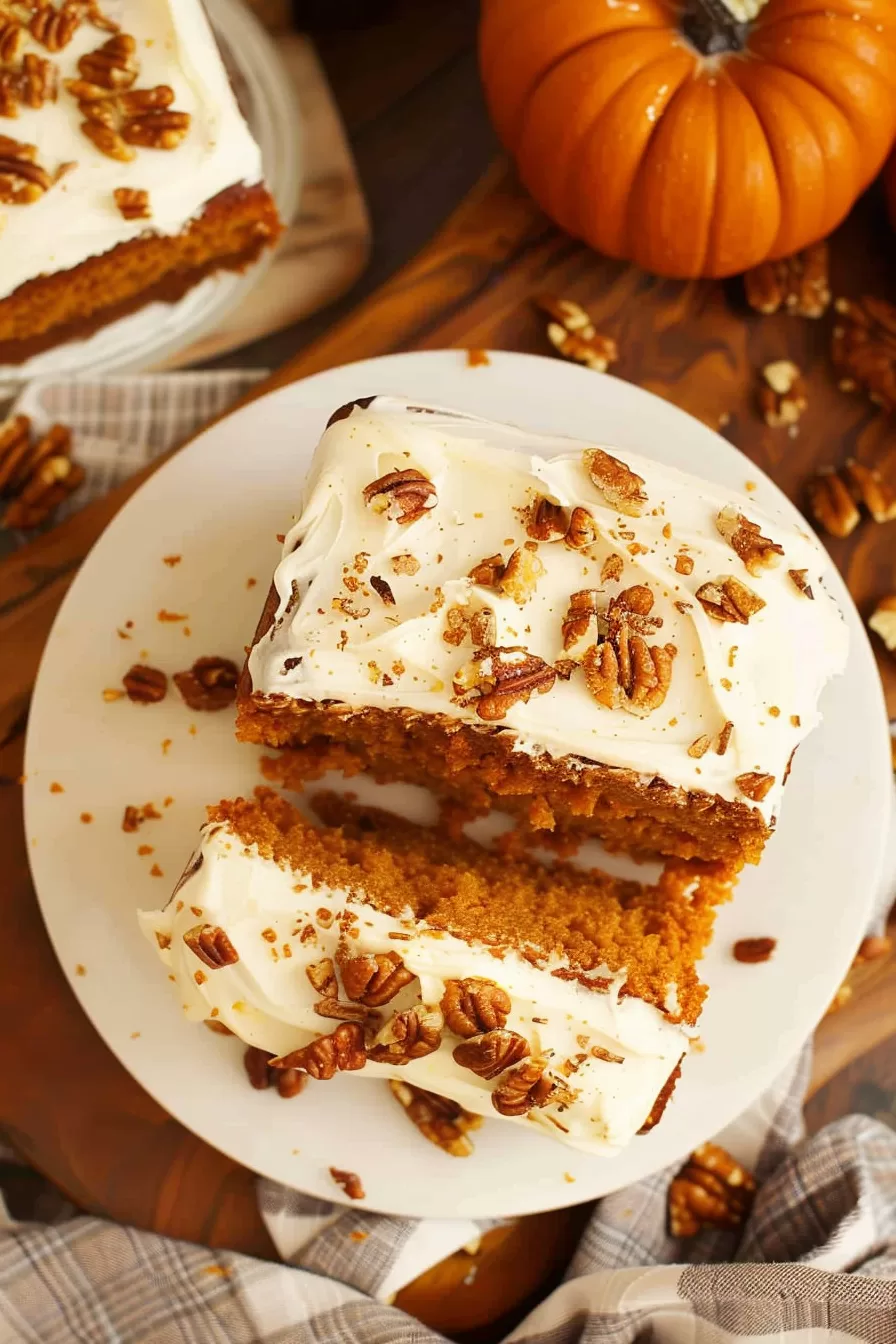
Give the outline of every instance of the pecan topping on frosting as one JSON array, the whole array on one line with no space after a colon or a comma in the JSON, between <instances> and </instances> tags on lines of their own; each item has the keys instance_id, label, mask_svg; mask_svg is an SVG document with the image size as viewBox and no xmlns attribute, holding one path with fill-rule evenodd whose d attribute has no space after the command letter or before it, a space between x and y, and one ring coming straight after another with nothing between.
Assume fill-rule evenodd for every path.
<instances>
[{"instance_id":1,"label":"pecan topping on frosting","mask_svg":"<svg viewBox=\"0 0 896 1344\"><path fill-rule=\"evenodd\" d=\"M357 956L341 961L340 966L344 988L349 998L370 1007L380 1007L391 1001L403 988L414 980L415 976L405 967L401 958L393 952Z\"/></svg>"},{"instance_id":2,"label":"pecan topping on frosting","mask_svg":"<svg viewBox=\"0 0 896 1344\"><path fill-rule=\"evenodd\" d=\"M370 1061L401 1066L435 1052L440 1047L443 1022L442 1014L438 1008L421 1004L396 1014L376 1036L373 1044L368 1051Z\"/></svg>"},{"instance_id":3,"label":"pecan topping on frosting","mask_svg":"<svg viewBox=\"0 0 896 1344\"><path fill-rule=\"evenodd\" d=\"M134 188L116 188L113 194L116 205L123 218L129 221L137 219L148 219L152 216L149 194L146 190Z\"/></svg>"},{"instance_id":4,"label":"pecan topping on frosting","mask_svg":"<svg viewBox=\"0 0 896 1344\"><path fill-rule=\"evenodd\" d=\"M511 999L507 992L491 980L471 977L463 980L446 980L441 1006L447 1028L454 1034L466 1038L504 1028L511 1006Z\"/></svg>"},{"instance_id":5,"label":"pecan topping on frosting","mask_svg":"<svg viewBox=\"0 0 896 1344\"><path fill-rule=\"evenodd\" d=\"M110 38L97 49L82 56L78 62L78 69L82 79L88 83L106 90L130 89L139 74L139 65L135 57L136 45L134 38L127 34L119 33Z\"/></svg>"},{"instance_id":6,"label":"pecan topping on frosting","mask_svg":"<svg viewBox=\"0 0 896 1344\"><path fill-rule=\"evenodd\" d=\"M381 599L386 606L395 606L395 598L390 584L384 579L376 575L371 575L369 581L371 586Z\"/></svg>"},{"instance_id":7,"label":"pecan topping on frosting","mask_svg":"<svg viewBox=\"0 0 896 1344\"><path fill-rule=\"evenodd\" d=\"M436 491L432 482L419 469L409 468L389 472L366 486L363 491L364 502L378 513L384 513L389 520L404 525L411 524L437 505Z\"/></svg>"},{"instance_id":8,"label":"pecan topping on frosting","mask_svg":"<svg viewBox=\"0 0 896 1344\"><path fill-rule=\"evenodd\" d=\"M446 626L442 633L442 640L455 647L459 647L469 636L475 647L482 647L492 645L496 637L496 625L494 613L490 607L482 607L476 610L454 605L446 610Z\"/></svg>"},{"instance_id":9,"label":"pecan topping on frosting","mask_svg":"<svg viewBox=\"0 0 896 1344\"><path fill-rule=\"evenodd\" d=\"M615 553L611 553L604 561L601 568L600 577L602 583L615 582L621 578L623 571L624 563L622 557Z\"/></svg>"},{"instance_id":10,"label":"pecan topping on frosting","mask_svg":"<svg viewBox=\"0 0 896 1344\"><path fill-rule=\"evenodd\" d=\"M788 574L794 584L800 593L809 600L814 600L814 595L811 587L807 580L807 569L789 569Z\"/></svg>"},{"instance_id":11,"label":"pecan topping on frosting","mask_svg":"<svg viewBox=\"0 0 896 1344\"><path fill-rule=\"evenodd\" d=\"M752 616L765 607L766 603L752 590L731 575L702 585L695 593L696 598L709 616L718 621L747 624Z\"/></svg>"},{"instance_id":12,"label":"pecan topping on frosting","mask_svg":"<svg viewBox=\"0 0 896 1344\"><path fill-rule=\"evenodd\" d=\"M520 647L487 647L480 650L455 673L453 687L461 705L475 704L477 716L485 721L497 721L503 719L514 704L527 703L532 693L543 694L551 690L556 679L556 671L541 658Z\"/></svg>"},{"instance_id":13,"label":"pecan topping on frosting","mask_svg":"<svg viewBox=\"0 0 896 1344\"><path fill-rule=\"evenodd\" d=\"M758 576L766 569L775 567L785 552L781 546L762 535L759 525L750 521L733 506L726 506L717 514L716 523L718 531L741 559L751 576Z\"/></svg>"},{"instance_id":14,"label":"pecan topping on frosting","mask_svg":"<svg viewBox=\"0 0 896 1344\"><path fill-rule=\"evenodd\" d=\"M518 548L511 555L498 582L501 591L519 605L525 604L534 594L538 581L544 574L544 565L535 552L525 548Z\"/></svg>"},{"instance_id":15,"label":"pecan topping on frosting","mask_svg":"<svg viewBox=\"0 0 896 1344\"><path fill-rule=\"evenodd\" d=\"M219 927L208 924L198 925L184 933L183 938L186 945L211 969L218 969L238 962L239 956L224 930Z\"/></svg>"},{"instance_id":16,"label":"pecan topping on frosting","mask_svg":"<svg viewBox=\"0 0 896 1344\"><path fill-rule=\"evenodd\" d=\"M604 640L586 651L584 663L587 686L596 700L607 708L621 708L643 717L663 704L671 681L672 663L677 651L674 645L648 645L644 636L654 632L662 623L662 618L650 615L654 602L652 591L644 585L635 585L619 593L607 609L608 632Z\"/></svg>"},{"instance_id":17,"label":"pecan topping on frosting","mask_svg":"<svg viewBox=\"0 0 896 1344\"><path fill-rule=\"evenodd\" d=\"M169 151L176 149L187 135L191 124L191 114L173 109L160 109L156 108L127 118L122 125L122 137L127 144L160 150Z\"/></svg>"},{"instance_id":18,"label":"pecan topping on frosting","mask_svg":"<svg viewBox=\"0 0 896 1344\"><path fill-rule=\"evenodd\" d=\"M545 1057L529 1057L505 1073L501 1078L492 1094L492 1105L503 1116L521 1116L527 1114L531 1109L545 1106L549 1101L556 1084L546 1073L548 1061Z\"/></svg>"},{"instance_id":19,"label":"pecan topping on frosting","mask_svg":"<svg viewBox=\"0 0 896 1344\"><path fill-rule=\"evenodd\" d=\"M357 1023L342 1023L331 1035L324 1036L289 1054L269 1061L271 1067L277 1069L294 1069L310 1074L313 1078L324 1081L332 1079L338 1071L355 1071L365 1067L367 1060L365 1049L363 1028Z\"/></svg>"},{"instance_id":20,"label":"pecan topping on frosting","mask_svg":"<svg viewBox=\"0 0 896 1344\"><path fill-rule=\"evenodd\" d=\"M49 51L58 52L68 45L81 21L81 15L76 9L65 6L61 9L57 9L51 4L41 4L30 19L29 28L31 35Z\"/></svg>"},{"instance_id":21,"label":"pecan topping on frosting","mask_svg":"<svg viewBox=\"0 0 896 1344\"><path fill-rule=\"evenodd\" d=\"M25 40L25 30L15 18L0 17L0 61L4 65L9 66L14 64L18 58ZM9 115L15 115L14 111Z\"/></svg>"},{"instance_id":22,"label":"pecan topping on frosting","mask_svg":"<svg viewBox=\"0 0 896 1344\"><path fill-rule=\"evenodd\" d=\"M564 651L574 659L583 657L589 647L597 644L599 637L599 616L601 609L601 595L598 589L585 589L571 594L568 609L561 627Z\"/></svg>"},{"instance_id":23,"label":"pecan topping on frosting","mask_svg":"<svg viewBox=\"0 0 896 1344\"><path fill-rule=\"evenodd\" d=\"M39 200L54 183L48 172L37 162L37 146L20 142L10 137L0 135L0 204L13 205L27 205Z\"/></svg>"},{"instance_id":24,"label":"pecan topping on frosting","mask_svg":"<svg viewBox=\"0 0 896 1344\"><path fill-rule=\"evenodd\" d=\"M547 497L538 497L526 513L526 531L529 537L540 542L549 542L563 539L567 533L568 523L567 511L560 505Z\"/></svg>"},{"instance_id":25,"label":"pecan topping on frosting","mask_svg":"<svg viewBox=\"0 0 896 1344\"><path fill-rule=\"evenodd\" d=\"M597 526L592 516L587 509L580 507L575 507L572 512L565 538L566 545L573 549L581 549L594 543L598 538Z\"/></svg>"},{"instance_id":26,"label":"pecan topping on frosting","mask_svg":"<svg viewBox=\"0 0 896 1344\"><path fill-rule=\"evenodd\" d=\"M644 480L619 459L599 448L585 450L584 463L593 483L611 507L628 516L640 516L647 501Z\"/></svg>"},{"instance_id":27,"label":"pecan topping on frosting","mask_svg":"<svg viewBox=\"0 0 896 1344\"><path fill-rule=\"evenodd\" d=\"M775 777L769 774L758 772L747 772L737 776L735 782L740 792L755 802L761 802L767 795L775 783Z\"/></svg>"},{"instance_id":28,"label":"pecan topping on frosting","mask_svg":"<svg viewBox=\"0 0 896 1344\"><path fill-rule=\"evenodd\" d=\"M501 554L495 554L480 561L469 573L469 578L478 586L495 587L505 572L505 564Z\"/></svg>"},{"instance_id":29,"label":"pecan topping on frosting","mask_svg":"<svg viewBox=\"0 0 896 1344\"><path fill-rule=\"evenodd\" d=\"M453 1055L455 1062L487 1080L491 1080L530 1055L530 1046L524 1037L514 1031L499 1029L469 1038L454 1048Z\"/></svg>"}]
</instances>

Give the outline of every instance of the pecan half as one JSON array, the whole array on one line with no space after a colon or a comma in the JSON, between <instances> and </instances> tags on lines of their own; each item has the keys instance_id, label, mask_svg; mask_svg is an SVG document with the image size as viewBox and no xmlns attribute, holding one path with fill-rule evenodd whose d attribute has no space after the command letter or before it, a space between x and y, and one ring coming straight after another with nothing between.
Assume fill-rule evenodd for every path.
<instances>
[{"instance_id":1,"label":"pecan half","mask_svg":"<svg viewBox=\"0 0 896 1344\"><path fill-rule=\"evenodd\" d=\"M271 1053L260 1048L250 1046L245 1049L243 1057L244 1066L251 1086L257 1090L264 1090L268 1088L273 1080L267 1063L272 1057Z\"/></svg>"},{"instance_id":2,"label":"pecan half","mask_svg":"<svg viewBox=\"0 0 896 1344\"><path fill-rule=\"evenodd\" d=\"M862 387L874 402L889 412L896 408L896 306L876 297L864 296L858 302L839 298L834 304L837 315L832 341L832 360L841 376L840 386L844 391Z\"/></svg>"},{"instance_id":3,"label":"pecan half","mask_svg":"<svg viewBox=\"0 0 896 1344\"><path fill-rule=\"evenodd\" d=\"M171 109L152 109L139 115L126 118L122 123L121 135L126 144L166 151L174 150L180 145L188 133L191 125L191 114Z\"/></svg>"},{"instance_id":4,"label":"pecan half","mask_svg":"<svg viewBox=\"0 0 896 1344\"><path fill-rule=\"evenodd\" d=\"M307 1075L291 1069L277 1071L271 1068L269 1062L272 1056L269 1052L256 1047L249 1046L244 1053L244 1064L251 1086L258 1090L264 1090L275 1084L280 1096L287 1099L297 1096L303 1091L307 1083ZM214 1021L206 1021L206 1025L215 1030L222 1030L222 1025ZM224 1026L223 1031L228 1035L233 1034Z\"/></svg>"},{"instance_id":5,"label":"pecan half","mask_svg":"<svg viewBox=\"0 0 896 1344\"><path fill-rule=\"evenodd\" d=\"M789 360L779 360L768 364L762 369L763 380L758 393L759 406L766 424L774 428L795 426L808 406L807 388L798 367Z\"/></svg>"},{"instance_id":6,"label":"pecan half","mask_svg":"<svg viewBox=\"0 0 896 1344\"><path fill-rule=\"evenodd\" d=\"M648 645L642 636L631 634L624 625L616 636L588 649L584 659L585 677L589 691L599 703L608 708L622 708L643 718L664 703L671 682L672 664L677 651L674 645Z\"/></svg>"},{"instance_id":7,"label":"pecan half","mask_svg":"<svg viewBox=\"0 0 896 1344\"><path fill-rule=\"evenodd\" d=\"M573 509L565 537L565 543L572 549L581 549L593 544L598 538L598 530L594 519L587 509L578 506Z\"/></svg>"},{"instance_id":8,"label":"pecan half","mask_svg":"<svg viewBox=\"0 0 896 1344\"><path fill-rule=\"evenodd\" d=\"M239 955L224 930L219 927L208 924L200 924L185 932L183 936L183 941L205 965L212 969L219 969L239 962Z\"/></svg>"},{"instance_id":9,"label":"pecan half","mask_svg":"<svg viewBox=\"0 0 896 1344\"><path fill-rule=\"evenodd\" d=\"M340 1186L345 1194L352 1200L360 1200L365 1198L365 1193L362 1182L357 1173L330 1167L329 1172L335 1183Z\"/></svg>"},{"instance_id":10,"label":"pecan half","mask_svg":"<svg viewBox=\"0 0 896 1344\"><path fill-rule=\"evenodd\" d=\"M81 21L81 16L77 11L65 7L57 10L53 4L43 4L36 9L29 22L29 30L32 36L48 50L52 52L57 52L65 48L71 40Z\"/></svg>"},{"instance_id":11,"label":"pecan half","mask_svg":"<svg viewBox=\"0 0 896 1344\"><path fill-rule=\"evenodd\" d=\"M0 495L12 492L25 483L31 470L31 423L29 417L22 415L17 415L4 421L0 427Z\"/></svg>"},{"instance_id":12,"label":"pecan half","mask_svg":"<svg viewBox=\"0 0 896 1344\"><path fill-rule=\"evenodd\" d=\"M889 651L896 652L896 595L889 595L880 599L868 621L869 628L881 638Z\"/></svg>"},{"instance_id":13,"label":"pecan half","mask_svg":"<svg viewBox=\"0 0 896 1344\"><path fill-rule=\"evenodd\" d=\"M498 582L498 586L503 594L509 597L519 605L523 605L534 595L538 581L545 572L543 563L535 552L524 547L516 549L511 555Z\"/></svg>"},{"instance_id":14,"label":"pecan half","mask_svg":"<svg viewBox=\"0 0 896 1344\"><path fill-rule=\"evenodd\" d=\"M240 671L232 660L218 656L206 656L196 660L190 670L174 674L173 680L185 703L195 711L215 712L225 709L235 701Z\"/></svg>"},{"instance_id":15,"label":"pecan half","mask_svg":"<svg viewBox=\"0 0 896 1344\"><path fill-rule=\"evenodd\" d=\"M116 188L113 194L116 205L123 218L129 221L140 219L148 219L152 217L149 194L146 190L134 188Z\"/></svg>"},{"instance_id":16,"label":"pecan half","mask_svg":"<svg viewBox=\"0 0 896 1344\"><path fill-rule=\"evenodd\" d=\"M324 1018L341 1021L367 1022L371 1018L380 1018L378 1014L366 1008L362 1005L352 1003L346 1004L334 996L328 996L321 999L314 1004L314 1012Z\"/></svg>"},{"instance_id":17,"label":"pecan half","mask_svg":"<svg viewBox=\"0 0 896 1344\"><path fill-rule=\"evenodd\" d=\"M628 516L640 516L647 501L644 480L619 459L599 448L584 451L584 464L592 482L611 507Z\"/></svg>"},{"instance_id":18,"label":"pecan half","mask_svg":"<svg viewBox=\"0 0 896 1344\"><path fill-rule=\"evenodd\" d=\"M89 119L82 123L80 128L85 137L89 139L102 154L119 162L132 162L136 157L135 151L127 145L120 134L114 128L93 119Z\"/></svg>"},{"instance_id":19,"label":"pecan half","mask_svg":"<svg viewBox=\"0 0 896 1344\"><path fill-rule=\"evenodd\" d=\"M752 1175L719 1146L707 1143L696 1149L670 1185L668 1199L669 1228L671 1235L678 1237L695 1236L705 1225L735 1230L744 1223L752 1205L757 1187Z\"/></svg>"},{"instance_id":20,"label":"pecan half","mask_svg":"<svg viewBox=\"0 0 896 1344\"><path fill-rule=\"evenodd\" d=\"M561 626L564 652L574 660L583 659L588 648L597 644L600 635L599 624L599 616L601 609L601 595L598 589L585 589L571 594L567 611Z\"/></svg>"},{"instance_id":21,"label":"pecan half","mask_svg":"<svg viewBox=\"0 0 896 1344\"><path fill-rule=\"evenodd\" d=\"M296 1069L318 1080L331 1080L338 1071L356 1071L366 1066L367 1058L364 1046L364 1030L358 1023L343 1023L329 1035L320 1037L311 1043L288 1054L270 1061L270 1066L275 1069Z\"/></svg>"},{"instance_id":22,"label":"pecan half","mask_svg":"<svg viewBox=\"0 0 896 1344\"><path fill-rule=\"evenodd\" d=\"M523 1116L534 1108L542 1107L548 1103L555 1085L546 1073L548 1059L541 1057L529 1057L503 1075L492 1094L492 1104L499 1114L506 1116Z\"/></svg>"},{"instance_id":23,"label":"pecan half","mask_svg":"<svg viewBox=\"0 0 896 1344\"><path fill-rule=\"evenodd\" d=\"M36 146L20 142L10 137L0 136L0 204L15 205L27 205L39 200L54 182L49 174L37 161L37 151Z\"/></svg>"},{"instance_id":24,"label":"pecan half","mask_svg":"<svg viewBox=\"0 0 896 1344\"><path fill-rule=\"evenodd\" d=\"M454 1034L466 1038L474 1037L480 1033L503 1029L511 1008L511 1000L506 991L491 980L471 977L463 980L446 980L441 1005L446 1027Z\"/></svg>"},{"instance_id":25,"label":"pecan half","mask_svg":"<svg viewBox=\"0 0 896 1344\"><path fill-rule=\"evenodd\" d=\"M552 319L548 324L546 333L550 342L563 357L582 364L596 371L603 372L618 358L618 349L614 340L598 332L587 313L575 302L543 294L535 297L534 304Z\"/></svg>"},{"instance_id":26,"label":"pecan half","mask_svg":"<svg viewBox=\"0 0 896 1344\"><path fill-rule=\"evenodd\" d=\"M745 273L744 280L747 303L755 310L764 314L776 313L782 306L791 315L818 318L824 314L831 300L828 270L828 244L822 240L791 256L770 262L765 262Z\"/></svg>"},{"instance_id":27,"label":"pecan half","mask_svg":"<svg viewBox=\"0 0 896 1344\"><path fill-rule=\"evenodd\" d=\"M860 514L849 490L840 476L832 467L820 469L807 485L807 493L810 510L818 523L831 535L841 538L848 537L859 523Z\"/></svg>"},{"instance_id":28,"label":"pecan half","mask_svg":"<svg viewBox=\"0 0 896 1344\"><path fill-rule=\"evenodd\" d=\"M842 478L856 500L863 503L875 522L881 523L893 520L896 516L896 492L890 484L884 480L877 469L863 465L852 459L848 459L842 471Z\"/></svg>"},{"instance_id":29,"label":"pecan half","mask_svg":"<svg viewBox=\"0 0 896 1344\"><path fill-rule=\"evenodd\" d=\"M735 782L740 792L755 802L762 802L775 783L775 776L760 772L746 772L735 777Z\"/></svg>"},{"instance_id":30,"label":"pecan half","mask_svg":"<svg viewBox=\"0 0 896 1344\"><path fill-rule=\"evenodd\" d=\"M136 42L129 34L117 33L94 51L85 54L78 60L78 70L83 81L106 90L130 89L139 74L139 64L136 58Z\"/></svg>"},{"instance_id":31,"label":"pecan half","mask_svg":"<svg viewBox=\"0 0 896 1344\"><path fill-rule=\"evenodd\" d=\"M453 1055L455 1062L487 1080L493 1079L531 1054L529 1043L518 1033L504 1029L498 1029L466 1039L454 1048Z\"/></svg>"},{"instance_id":32,"label":"pecan half","mask_svg":"<svg viewBox=\"0 0 896 1344\"><path fill-rule=\"evenodd\" d=\"M556 679L556 671L542 659L520 647L499 647L491 646L479 650L471 661L463 665L455 674L453 687L462 704L474 703L478 717L487 721L501 721L513 705L527 702L532 694L543 694L551 691Z\"/></svg>"},{"instance_id":33,"label":"pecan half","mask_svg":"<svg viewBox=\"0 0 896 1344\"><path fill-rule=\"evenodd\" d=\"M468 1132L480 1128L483 1119L467 1111L457 1103L403 1081L389 1080L389 1088L412 1122L426 1139L450 1155L456 1157L466 1157L473 1153L473 1144L466 1136Z\"/></svg>"},{"instance_id":34,"label":"pecan half","mask_svg":"<svg viewBox=\"0 0 896 1344\"><path fill-rule=\"evenodd\" d=\"M569 522L567 511L558 503L546 497L538 496L526 514L526 532L529 537L540 542L549 542L563 539L566 535Z\"/></svg>"},{"instance_id":35,"label":"pecan half","mask_svg":"<svg viewBox=\"0 0 896 1344\"><path fill-rule=\"evenodd\" d=\"M17 62L26 38L26 31L15 17L0 17L0 61L3 65L12 66Z\"/></svg>"},{"instance_id":36,"label":"pecan half","mask_svg":"<svg viewBox=\"0 0 896 1344\"><path fill-rule=\"evenodd\" d=\"M400 957L393 952L357 956L341 961L340 966L344 988L347 995L352 1000L373 1008L387 1004L407 985L415 979L415 975L405 967Z\"/></svg>"},{"instance_id":37,"label":"pecan half","mask_svg":"<svg viewBox=\"0 0 896 1344\"><path fill-rule=\"evenodd\" d=\"M421 1004L396 1014L377 1034L367 1053L370 1061L401 1066L435 1052L440 1047L443 1018L440 1009Z\"/></svg>"},{"instance_id":38,"label":"pecan half","mask_svg":"<svg viewBox=\"0 0 896 1344\"><path fill-rule=\"evenodd\" d=\"M694 595L708 615L716 621L747 624L751 617L766 606L766 602L748 587L732 576L728 576L703 584Z\"/></svg>"},{"instance_id":39,"label":"pecan half","mask_svg":"<svg viewBox=\"0 0 896 1344\"><path fill-rule=\"evenodd\" d=\"M365 503L378 513L384 513L388 519L402 525L408 525L424 516L426 512L434 508L438 502L435 486L422 471L412 468L402 470L393 470L364 487L363 496Z\"/></svg>"},{"instance_id":40,"label":"pecan half","mask_svg":"<svg viewBox=\"0 0 896 1344\"><path fill-rule=\"evenodd\" d=\"M795 586L801 594L809 600L814 600L814 595L811 587L807 580L808 569L789 569L788 574Z\"/></svg>"},{"instance_id":41,"label":"pecan half","mask_svg":"<svg viewBox=\"0 0 896 1344\"><path fill-rule=\"evenodd\" d=\"M750 521L733 506L726 506L716 516L716 527L720 534L742 560L749 573L755 577L778 564L785 551L780 545L763 536L759 525Z\"/></svg>"},{"instance_id":42,"label":"pecan half","mask_svg":"<svg viewBox=\"0 0 896 1344\"><path fill-rule=\"evenodd\" d=\"M471 569L468 576L476 585L488 587L495 587L505 572L505 565L502 555L496 554L482 560Z\"/></svg>"},{"instance_id":43,"label":"pecan half","mask_svg":"<svg viewBox=\"0 0 896 1344\"><path fill-rule=\"evenodd\" d=\"M739 962L747 964L756 964L768 961L774 952L777 943L776 939L769 937L742 938L735 942L732 949L734 958Z\"/></svg>"},{"instance_id":44,"label":"pecan half","mask_svg":"<svg viewBox=\"0 0 896 1344\"><path fill-rule=\"evenodd\" d=\"M129 699L135 703L146 704L157 703L164 699L167 692L168 679L164 671L148 666L137 664L132 666L124 676L123 683Z\"/></svg>"}]
</instances>

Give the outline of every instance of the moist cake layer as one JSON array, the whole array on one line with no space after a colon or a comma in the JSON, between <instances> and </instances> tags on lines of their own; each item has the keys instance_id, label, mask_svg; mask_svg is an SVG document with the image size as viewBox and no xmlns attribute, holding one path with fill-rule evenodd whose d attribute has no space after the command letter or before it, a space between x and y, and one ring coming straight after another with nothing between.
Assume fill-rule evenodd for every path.
<instances>
[{"instance_id":1,"label":"moist cake layer","mask_svg":"<svg viewBox=\"0 0 896 1344\"><path fill-rule=\"evenodd\" d=\"M846 625L821 581L830 563L815 540L787 520L760 513L749 499L634 455L379 397L342 408L321 440L250 659L241 697L240 735L281 747L320 735L361 747L364 763L384 770L396 762L379 758L372 732L351 721L367 712L401 710L447 735L451 722L503 741L469 756L528 757L541 779L558 765L557 782L592 764L624 771L624 789L640 786L642 811L650 783L680 791L674 805L702 812L701 838L712 828L729 856L756 859L778 809L792 752L819 719L817 700L826 680L845 665ZM569 813L593 818L598 835L603 806L590 799ZM670 839L663 852L695 853ZM513 797L519 790L491 783L491 791ZM454 780L475 789L480 779Z\"/></svg>"},{"instance_id":2,"label":"moist cake layer","mask_svg":"<svg viewBox=\"0 0 896 1344\"><path fill-rule=\"evenodd\" d=\"M643 1126L684 1054L705 993L693 967L710 938L714 907L730 890L723 875L709 867L671 866L655 888L575 869L502 859L468 841L457 844L385 814L360 811L336 797L323 798L319 811L330 826L317 830L274 793L260 791L258 800L223 803L211 809L199 848L167 908L142 914L140 922L174 975L188 1017L221 1021L247 1043L272 1052L316 1076L326 1076L327 1043L307 1048L341 1030L342 1067L363 1068L363 1076L404 1078L478 1113L538 1124L554 1137L597 1153L621 1147Z\"/></svg>"}]
</instances>

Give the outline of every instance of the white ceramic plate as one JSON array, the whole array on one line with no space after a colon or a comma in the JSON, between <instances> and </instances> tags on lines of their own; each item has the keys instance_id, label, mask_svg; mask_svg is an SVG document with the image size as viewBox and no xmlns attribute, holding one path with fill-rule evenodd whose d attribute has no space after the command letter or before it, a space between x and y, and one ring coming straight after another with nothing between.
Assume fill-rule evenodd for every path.
<instances>
[{"instance_id":1,"label":"white ceramic plate","mask_svg":"<svg viewBox=\"0 0 896 1344\"><path fill-rule=\"evenodd\" d=\"M226 315L236 308L260 279L273 257L269 252L244 274L221 272L205 279L175 304L153 303L100 329L90 337L51 348L20 365L0 365L0 397L15 395L23 383L38 377L70 377L107 372L139 371L159 366L221 325ZM265 177L282 219L289 222L295 216L301 189L301 119L292 85L271 38L241 0L206 0L206 7L242 109L262 153Z\"/></svg>"},{"instance_id":2,"label":"white ceramic plate","mask_svg":"<svg viewBox=\"0 0 896 1344\"><path fill-rule=\"evenodd\" d=\"M140 1083L183 1124L248 1167L324 1198L341 1198L326 1172L330 1165L360 1173L370 1207L400 1215L484 1217L527 1213L597 1197L677 1160L743 1110L798 1050L830 1002L861 936L878 878L890 800L890 766L880 685L862 624L839 577L831 581L853 635L848 671L824 693L825 722L798 752L781 822L760 868L745 873L734 902L723 910L704 970L712 991L700 1028L706 1051L692 1055L661 1125L616 1158L594 1158L492 1120L485 1122L469 1160L452 1159L419 1137L381 1082L354 1076L311 1087L295 1102L248 1088L238 1045L187 1022L154 951L138 933L134 910L164 903L193 845L205 804L255 786L258 749L235 743L230 715L193 715L174 693L156 707L104 702L102 694L138 658L173 672L203 653L240 657L252 634L279 551L275 533L285 531L314 447L331 411L356 395L391 393L617 445L740 489L758 470L724 440L671 405L629 384L550 359L495 353L487 367L469 369L460 351L391 356L331 370L262 398L209 430L154 475L122 510L91 553L62 605L43 659L34 697L27 748L26 823L32 867L45 920L64 971L100 1034ZM765 965L741 966L729 954L735 938L756 935L778 939L775 957ZM176 799L135 836L121 831L123 807ZM796 513L772 483L760 478L755 498L768 507ZM159 623L159 610L187 614L186 623ZM138 857L138 843L154 845L153 856ZM134 622L128 643L115 632ZM157 861L165 879L149 875Z\"/></svg>"}]
</instances>

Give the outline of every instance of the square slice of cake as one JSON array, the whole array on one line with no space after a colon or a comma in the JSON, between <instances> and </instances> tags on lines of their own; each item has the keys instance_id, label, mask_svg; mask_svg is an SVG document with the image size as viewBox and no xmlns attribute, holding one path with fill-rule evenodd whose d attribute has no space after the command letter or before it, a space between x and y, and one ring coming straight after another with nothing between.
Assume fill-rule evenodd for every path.
<instances>
[{"instance_id":1,"label":"square slice of cake","mask_svg":"<svg viewBox=\"0 0 896 1344\"><path fill-rule=\"evenodd\" d=\"M242 270L280 235L276 206L263 182L260 152L242 116L200 0L49 0L42 4L10 4L3 9L3 63L0 72L0 363L17 363L50 346L82 336L152 300L175 301L200 280L219 269Z\"/></svg>"},{"instance_id":2,"label":"square slice of cake","mask_svg":"<svg viewBox=\"0 0 896 1344\"><path fill-rule=\"evenodd\" d=\"M452 1100L471 1112L537 1125L558 1140L595 1153L613 1152L660 1119L706 995L694 966L710 939L715 907L730 894L727 875L709 865L670 864L654 886L569 867L506 859L466 839L457 843L432 831L327 794L316 803L325 828L315 828L273 791L259 789L257 799L226 802L210 809L201 843L167 907L140 915L143 931L158 947L189 1018L213 1022L275 1057L271 1064L325 1081L342 1071L405 1081Z\"/></svg>"},{"instance_id":3,"label":"square slice of cake","mask_svg":"<svg viewBox=\"0 0 896 1344\"><path fill-rule=\"evenodd\" d=\"M475 813L499 806L535 829L599 837L609 847L635 853L756 863L775 823L794 749L819 720L818 697L828 678L843 668L848 648L845 622L822 582L830 561L806 531L717 486L628 453L376 396L340 409L322 437L247 663L239 699L238 733L243 740L289 749L267 768L292 788L332 767L429 786Z\"/></svg>"}]
</instances>

